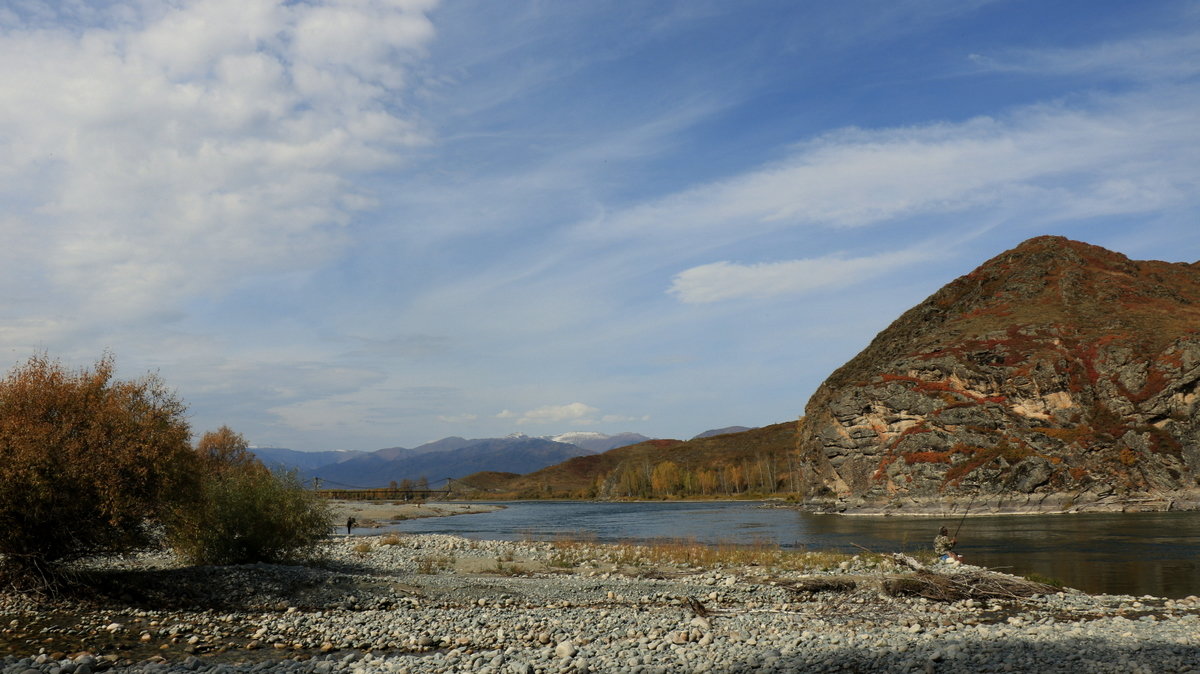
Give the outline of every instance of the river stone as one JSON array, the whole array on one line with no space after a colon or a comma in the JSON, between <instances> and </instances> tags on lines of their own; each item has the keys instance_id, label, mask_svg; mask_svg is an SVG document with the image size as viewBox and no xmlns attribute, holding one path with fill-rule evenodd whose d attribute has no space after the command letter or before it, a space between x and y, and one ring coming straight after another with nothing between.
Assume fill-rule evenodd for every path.
<instances>
[{"instance_id":1,"label":"river stone","mask_svg":"<svg viewBox=\"0 0 1200 674\"><path fill-rule=\"evenodd\" d=\"M573 657L577 654L578 650L573 641L568 640L559 643L555 648L555 655L559 658L569 658Z\"/></svg>"}]
</instances>

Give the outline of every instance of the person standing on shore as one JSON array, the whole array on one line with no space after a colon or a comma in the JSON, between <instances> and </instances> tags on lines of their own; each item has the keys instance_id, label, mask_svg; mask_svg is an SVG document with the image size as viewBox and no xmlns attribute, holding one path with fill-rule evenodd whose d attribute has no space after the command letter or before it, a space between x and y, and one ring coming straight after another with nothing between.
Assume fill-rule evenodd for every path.
<instances>
[{"instance_id":1,"label":"person standing on shore","mask_svg":"<svg viewBox=\"0 0 1200 674\"><path fill-rule=\"evenodd\" d=\"M355 517L351 516L347 518L346 526L347 536L349 536L353 527L356 523Z\"/></svg>"},{"instance_id":2,"label":"person standing on shore","mask_svg":"<svg viewBox=\"0 0 1200 674\"><path fill-rule=\"evenodd\" d=\"M952 550L957 543L957 539L950 536L947 528L942 526L934 542L934 551L940 561L951 561L957 563L961 562L962 557Z\"/></svg>"}]
</instances>

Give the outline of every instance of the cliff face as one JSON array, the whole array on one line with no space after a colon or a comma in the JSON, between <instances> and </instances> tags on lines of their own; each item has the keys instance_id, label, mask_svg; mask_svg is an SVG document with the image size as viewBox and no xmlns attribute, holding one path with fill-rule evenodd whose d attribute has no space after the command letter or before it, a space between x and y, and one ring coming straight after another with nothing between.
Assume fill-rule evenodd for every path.
<instances>
[{"instance_id":1,"label":"cliff face","mask_svg":"<svg viewBox=\"0 0 1200 674\"><path fill-rule=\"evenodd\" d=\"M1119 253L1058 237L1038 237L995 257L902 315L862 352L827 379L808 403L797 440L804 467L806 496L812 499L855 496L878 501L899 496L932 497L960 494L1076 493L1096 496L1196 489L1200 479L1200 265L1130 260Z\"/></svg>"}]
</instances>

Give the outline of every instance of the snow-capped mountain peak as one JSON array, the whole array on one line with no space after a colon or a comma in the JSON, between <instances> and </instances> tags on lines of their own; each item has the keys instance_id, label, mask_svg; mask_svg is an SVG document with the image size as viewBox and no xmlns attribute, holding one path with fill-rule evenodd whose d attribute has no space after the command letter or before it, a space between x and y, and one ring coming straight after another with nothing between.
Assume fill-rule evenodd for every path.
<instances>
[{"instance_id":1,"label":"snow-capped mountain peak","mask_svg":"<svg viewBox=\"0 0 1200 674\"><path fill-rule=\"evenodd\" d=\"M544 438L552 441L573 444L580 440L602 440L611 437L600 432L580 431L573 431L554 436L547 436Z\"/></svg>"}]
</instances>

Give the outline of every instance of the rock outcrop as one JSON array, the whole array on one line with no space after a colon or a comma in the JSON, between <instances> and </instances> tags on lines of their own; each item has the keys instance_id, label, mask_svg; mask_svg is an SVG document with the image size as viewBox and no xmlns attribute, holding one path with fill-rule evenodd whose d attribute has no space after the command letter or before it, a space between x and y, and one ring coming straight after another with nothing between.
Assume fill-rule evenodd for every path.
<instances>
[{"instance_id":1,"label":"rock outcrop","mask_svg":"<svg viewBox=\"0 0 1200 674\"><path fill-rule=\"evenodd\" d=\"M809 401L797 437L806 477L806 498L816 501L850 498L865 503L927 499L942 500L968 494L987 500L1023 494L1032 502L1053 494L1055 507L1107 499L1156 498L1198 489L1200 472L1200 265L1130 260L1123 255L1083 243L1049 236L1032 239L990 260L902 315L861 353L830 376Z\"/></svg>"}]
</instances>

